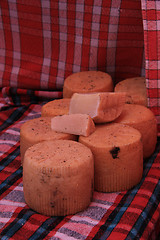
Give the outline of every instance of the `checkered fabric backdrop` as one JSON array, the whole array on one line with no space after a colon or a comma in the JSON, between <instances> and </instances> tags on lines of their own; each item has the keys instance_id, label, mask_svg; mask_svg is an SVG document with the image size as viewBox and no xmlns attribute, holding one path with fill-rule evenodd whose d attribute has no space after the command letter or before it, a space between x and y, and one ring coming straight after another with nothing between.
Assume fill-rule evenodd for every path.
<instances>
[{"instance_id":1,"label":"checkered fabric backdrop","mask_svg":"<svg viewBox=\"0 0 160 240\"><path fill-rule=\"evenodd\" d=\"M148 99L149 106L156 116L160 126L159 89L159 68L160 64L159 35L160 1L134 0L58 0L27 0L0 0L0 239L4 240L9 239L15 240L36 239L68 240L83 239L109 239L113 240L126 239L156 239L160 230L160 141L158 137L156 149L153 155L145 161L143 177L140 183L129 191L112 193L101 193L95 192L91 204L85 211L65 217L46 217L31 210L25 203L23 193L22 168L20 163L19 144L20 125L30 119L40 116L42 104L56 98L61 98L64 79L71 73L86 70L99 70L107 72L111 75L115 84L125 78L137 76L146 76Z\"/></svg>"}]
</instances>

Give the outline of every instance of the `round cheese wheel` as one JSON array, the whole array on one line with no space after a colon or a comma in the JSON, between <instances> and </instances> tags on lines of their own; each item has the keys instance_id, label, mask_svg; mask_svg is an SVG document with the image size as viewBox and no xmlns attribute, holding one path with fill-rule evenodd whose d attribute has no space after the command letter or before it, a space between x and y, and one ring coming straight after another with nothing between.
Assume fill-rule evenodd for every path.
<instances>
[{"instance_id":1,"label":"round cheese wheel","mask_svg":"<svg viewBox=\"0 0 160 240\"><path fill-rule=\"evenodd\" d=\"M137 104L147 106L147 98L146 83L146 79L143 77L137 77L133 78L129 78L122 81L116 84L115 88L114 89L115 92L126 92L126 103L135 104Z\"/></svg>"},{"instance_id":2,"label":"round cheese wheel","mask_svg":"<svg viewBox=\"0 0 160 240\"><path fill-rule=\"evenodd\" d=\"M113 122L124 124L126 124L139 130L142 136L143 150L143 154L144 158L146 158L152 155L155 149L157 141L157 122L156 118L153 113L150 109L146 107L141 105L131 104L125 104L124 109L123 108L121 115Z\"/></svg>"},{"instance_id":3,"label":"round cheese wheel","mask_svg":"<svg viewBox=\"0 0 160 240\"><path fill-rule=\"evenodd\" d=\"M113 91L113 84L112 79L110 75L104 72L98 71L82 71L84 72L80 72L74 73L67 77L64 82L63 91L63 98L72 98L70 97L74 94L72 93L81 93L100 92L109 92Z\"/></svg>"},{"instance_id":4,"label":"round cheese wheel","mask_svg":"<svg viewBox=\"0 0 160 240\"><path fill-rule=\"evenodd\" d=\"M41 118L36 118L28 121L24 123L21 127L20 132L20 148L21 162L23 166L23 161L25 152L29 147L37 143L47 140L66 139L77 140L77 138L76 136L71 134L65 133L56 132L51 129L51 118L49 117L39 117Z\"/></svg>"},{"instance_id":5,"label":"round cheese wheel","mask_svg":"<svg viewBox=\"0 0 160 240\"><path fill-rule=\"evenodd\" d=\"M94 177L94 164L93 155L90 149L78 142L69 140L57 140L53 141L46 141L36 144L26 150L23 171L23 187L25 200L28 206L39 213L50 216L62 216L76 213L83 210L88 207L92 198Z\"/></svg>"},{"instance_id":6,"label":"round cheese wheel","mask_svg":"<svg viewBox=\"0 0 160 240\"><path fill-rule=\"evenodd\" d=\"M109 192L120 191L129 189L138 183L141 179L143 171L143 148L141 140L141 135L139 131L129 126L121 124L115 123L109 123L111 124L97 125L95 132L88 137L80 136L79 141L90 148L94 156L95 168L95 190L102 192Z\"/></svg>"},{"instance_id":7,"label":"round cheese wheel","mask_svg":"<svg viewBox=\"0 0 160 240\"><path fill-rule=\"evenodd\" d=\"M64 98L62 99L56 99L47 103L42 106L41 111L41 115L42 117L46 117L48 116L53 117L55 116L68 114L69 109L70 99Z\"/></svg>"}]
</instances>

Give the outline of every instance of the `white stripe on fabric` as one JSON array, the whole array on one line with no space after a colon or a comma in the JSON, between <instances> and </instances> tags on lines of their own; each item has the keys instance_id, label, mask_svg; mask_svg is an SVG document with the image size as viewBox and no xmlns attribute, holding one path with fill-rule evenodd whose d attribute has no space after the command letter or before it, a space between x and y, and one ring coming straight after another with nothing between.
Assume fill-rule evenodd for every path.
<instances>
[{"instance_id":1,"label":"white stripe on fabric","mask_svg":"<svg viewBox=\"0 0 160 240\"><path fill-rule=\"evenodd\" d=\"M2 15L1 8L0 9L0 54L1 58L0 73L0 86L2 86L2 81L3 75L5 68L5 41L3 27Z\"/></svg>"},{"instance_id":2,"label":"white stripe on fabric","mask_svg":"<svg viewBox=\"0 0 160 240\"><path fill-rule=\"evenodd\" d=\"M118 31L119 23L118 25L120 14L120 12L121 0L116 0L118 1L111 1L110 14L109 24L108 29L108 36L107 51L106 68L106 72L110 72L109 73L112 77L114 80L115 72L115 68L116 64L115 62L116 58L116 54L117 36ZM111 23L115 22L114 23L114 24ZM114 22L113 20L114 18Z\"/></svg>"},{"instance_id":3,"label":"white stripe on fabric","mask_svg":"<svg viewBox=\"0 0 160 240\"><path fill-rule=\"evenodd\" d=\"M13 1L9 0L8 2L10 18L11 28L12 33L13 51L13 65L10 78L10 86L15 87L17 87L18 81L18 76L20 68L20 58L21 52L20 54L21 49L20 44L20 37L19 24L18 19L17 6L16 1ZM15 58L14 52L18 52L19 54L19 59ZM12 9L13 7L13 2L15 2L14 6L14 10Z\"/></svg>"},{"instance_id":4,"label":"white stripe on fabric","mask_svg":"<svg viewBox=\"0 0 160 240\"><path fill-rule=\"evenodd\" d=\"M42 10L42 19L43 37L44 44L43 49L43 54L44 58L43 59L42 70L40 80L40 84L42 89L48 89L49 75L50 71L51 59L51 54L52 50L51 43L51 24L50 7L50 2L49 0L43 1L45 0L41 0ZM47 13L48 15L45 14Z\"/></svg>"}]
</instances>

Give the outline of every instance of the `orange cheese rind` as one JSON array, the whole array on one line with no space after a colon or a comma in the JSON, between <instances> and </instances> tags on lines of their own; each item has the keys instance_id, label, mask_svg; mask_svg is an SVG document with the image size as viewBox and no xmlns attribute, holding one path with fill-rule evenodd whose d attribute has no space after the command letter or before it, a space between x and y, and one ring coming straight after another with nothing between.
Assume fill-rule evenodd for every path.
<instances>
[{"instance_id":1,"label":"orange cheese rind","mask_svg":"<svg viewBox=\"0 0 160 240\"><path fill-rule=\"evenodd\" d=\"M53 141L45 141L34 145L26 150L23 171L23 184L25 200L28 206L39 213L50 216L62 216L76 213L83 210L88 207L92 198L94 183L94 166L93 155L90 149L78 142L70 140L57 140Z\"/></svg>"}]
</instances>

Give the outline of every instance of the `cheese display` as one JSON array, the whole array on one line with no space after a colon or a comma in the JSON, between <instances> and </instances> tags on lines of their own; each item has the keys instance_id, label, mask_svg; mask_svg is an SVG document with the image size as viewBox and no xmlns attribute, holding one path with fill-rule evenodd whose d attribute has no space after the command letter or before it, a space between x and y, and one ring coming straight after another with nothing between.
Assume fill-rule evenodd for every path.
<instances>
[{"instance_id":1,"label":"cheese display","mask_svg":"<svg viewBox=\"0 0 160 240\"><path fill-rule=\"evenodd\" d=\"M47 140L66 139L76 140L76 136L71 134L63 133L56 132L51 129L51 118L49 117L39 117L41 118L36 118L28 121L24 123L21 127L20 132L20 146L21 162L23 166L23 161L25 152L29 147L37 143Z\"/></svg>"},{"instance_id":2,"label":"cheese display","mask_svg":"<svg viewBox=\"0 0 160 240\"><path fill-rule=\"evenodd\" d=\"M95 123L100 123L109 122L115 120L121 113L123 109L125 102L126 97L126 93L118 92L117 93L113 92L106 92L104 93L87 93L83 94L79 93L74 93L70 101L69 114L73 114L77 113L88 114L93 119Z\"/></svg>"},{"instance_id":3,"label":"cheese display","mask_svg":"<svg viewBox=\"0 0 160 240\"><path fill-rule=\"evenodd\" d=\"M139 130L142 136L143 150L143 154L144 158L146 158L152 155L153 151L154 152L157 141L157 121L153 113L150 109L146 107L141 105L131 104L125 104L124 108L121 115L114 121L117 123L119 123L126 124Z\"/></svg>"},{"instance_id":4,"label":"cheese display","mask_svg":"<svg viewBox=\"0 0 160 240\"><path fill-rule=\"evenodd\" d=\"M137 77L133 78L129 78L122 81L116 84L115 88L114 89L115 92L125 92L127 93L126 102L127 103L133 104L137 104L147 106L147 96L146 85L146 81L144 77Z\"/></svg>"},{"instance_id":5,"label":"cheese display","mask_svg":"<svg viewBox=\"0 0 160 240\"><path fill-rule=\"evenodd\" d=\"M107 124L96 125L96 130L88 137L80 136L78 141L90 148L94 156L95 168L95 190L102 192L111 192L118 191L127 190L138 184L141 179L143 171L143 148L141 139L141 135L139 131L129 126L121 124L115 123L111 123Z\"/></svg>"},{"instance_id":6,"label":"cheese display","mask_svg":"<svg viewBox=\"0 0 160 240\"><path fill-rule=\"evenodd\" d=\"M69 114L68 113L69 109L70 99L66 98L61 98L63 99L56 99L47 103L42 106L41 111L41 116L44 117L48 117L46 116L53 117L59 115Z\"/></svg>"},{"instance_id":7,"label":"cheese display","mask_svg":"<svg viewBox=\"0 0 160 240\"><path fill-rule=\"evenodd\" d=\"M93 121L89 115L85 114L68 114L70 115L57 116L52 118L51 121L51 129L58 132L68 133L78 135L89 136L94 130L95 132L95 125Z\"/></svg>"},{"instance_id":8,"label":"cheese display","mask_svg":"<svg viewBox=\"0 0 160 240\"><path fill-rule=\"evenodd\" d=\"M72 93L80 93L99 92L109 92L113 91L114 88L112 79L110 75L104 72L98 71L83 71L81 72L73 73L65 79L63 89L63 98L72 98L70 97L74 94Z\"/></svg>"},{"instance_id":9,"label":"cheese display","mask_svg":"<svg viewBox=\"0 0 160 240\"><path fill-rule=\"evenodd\" d=\"M45 141L34 145L26 150L23 171L23 187L25 200L28 206L39 213L50 216L62 216L72 214L74 214L87 208L92 198L94 183L94 164L93 155L90 149L78 142L69 140L57 140L53 141Z\"/></svg>"}]
</instances>

